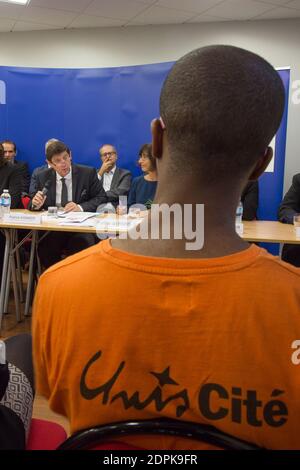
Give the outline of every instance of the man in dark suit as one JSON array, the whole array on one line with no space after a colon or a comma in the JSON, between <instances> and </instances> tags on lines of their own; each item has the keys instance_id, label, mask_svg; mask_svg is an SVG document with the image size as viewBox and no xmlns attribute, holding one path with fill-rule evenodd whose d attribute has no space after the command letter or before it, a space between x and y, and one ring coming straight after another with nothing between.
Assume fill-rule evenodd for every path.
<instances>
[{"instance_id":1,"label":"man in dark suit","mask_svg":"<svg viewBox=\"0 0 300 470\"><path fill-rule=\"evenodd\" d=\"M107 198L100 182L97 177L95 169L81 165L73 165L69 149L63 142L57 141L49 145L46 152L46 157L51 167L38 173L36 177L38 191L32 197L29 209L36 210L46 209L51 206L63 207L65 212L76 211L95 212L98 205L103 204L107 202ZM95 244L95 238L93 234L51 232L39 243L39 254L42 265L47 268L61 259L62 251L68 255L73 254Z\"/></svg>"},{"instance_id":2,"label":"man in dark suit","mask_svg":"<svg viewBox=\"0 0 300 470\"><path fill-rule=\"evenodd\" d=\"M27 162L19 160L15 158L17 154L17 148L15 142L9 140L5 140L1 142L4 149L4 158L13 165L18 168L21 181L21 187L22 193L28 193L30 179L30 175Z\"/></svg>"},{"instance_id":3,"label":"man in dark suit","mask_svg":"<svg viewBox=\"0 0 300 470\"><path fill-rule=\"evenodd\" d=\"M289 224L293 224L293 216L300 213L300 173L298 174L294 175L291 186L285 196L279 208L278 217L280 222ZM291 244L284 244L282 252L282 259L287 262L297 267L300 267L300 246Z\"/></svg>"},{"instance_id":4,"label":"man in dark suit","mask_svg":"<svg viewBox=\"0 0 300 470\"><path fill-rule=\"evenodd\" d=\"M127 196L129 192L132 178L131 174L129 170L119 168L115 165L118 157L115 147L109 144L104 144L99 150L99 152L102 164L98 172L98 177L102 182L103 187L106 193L107 198L109 203L111 203L115 208L119 202L119 196Z\"/></svg>"}]
</instances>

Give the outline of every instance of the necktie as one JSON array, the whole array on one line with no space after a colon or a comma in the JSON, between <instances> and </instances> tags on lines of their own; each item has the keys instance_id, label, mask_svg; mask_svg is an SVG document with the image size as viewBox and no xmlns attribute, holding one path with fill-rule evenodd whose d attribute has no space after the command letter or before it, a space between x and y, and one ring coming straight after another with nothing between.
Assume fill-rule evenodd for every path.
<instances>
[{"instance_id":1,"label":"necktie","mask_svg":"<svg viewBox=\"0 0 300 470\"><path fill-rule=\"evenodd\" d=\"M68 202L68 193L66 184L65 179L63 176L61 179L62 184L61 199L61 206L64 207L65 207Z\"/></svg>"}]
</instances>

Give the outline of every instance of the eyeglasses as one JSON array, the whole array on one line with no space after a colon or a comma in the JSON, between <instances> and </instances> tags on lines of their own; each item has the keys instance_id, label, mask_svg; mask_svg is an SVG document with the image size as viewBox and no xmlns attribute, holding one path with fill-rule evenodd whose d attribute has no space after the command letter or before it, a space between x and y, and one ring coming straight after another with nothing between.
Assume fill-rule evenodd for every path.
<instances>
[{"instance_id":1,"label":"eyeglasses","mask_svg":"<svg viewBox=\"0 0 300 470\"><path fill-rule=\"evenodd\" d=\"M114 151L110 152L106 152L101 154L101 158L102 157L112 156L116 154L116 152Z\"/></svg>"}]
</instances>

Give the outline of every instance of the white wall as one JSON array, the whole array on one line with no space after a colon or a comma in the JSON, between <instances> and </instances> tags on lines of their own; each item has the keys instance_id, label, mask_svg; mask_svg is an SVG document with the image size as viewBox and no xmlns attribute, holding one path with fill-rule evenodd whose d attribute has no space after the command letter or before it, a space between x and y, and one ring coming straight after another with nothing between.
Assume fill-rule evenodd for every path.
<instances>
[{"instance_id":1,"label":"white wall","mask_svg":"<svg viewBox=\"0 0 300 470\"><path fill-rule=\"evenodd\" d=\"M291 85L296 79L300 80L300 56L299 52L300 36L300 20L272 20L268 21L244 22L229 22L209 23L169 26L159 26L53 31L40 31L20 33L0 33L0 65L14 66L79 68L84 67L105 67L151 63L175 60L185 53L197 47L210 44L230 44L246 48L262 55L276 67L291 66ZM287 145L285 176L285 190L289 185L293 174L300 172L299 145L300 104L295 104L292 99L292 89L291 87L289 106Z\"/></svg>"}]
</instances>

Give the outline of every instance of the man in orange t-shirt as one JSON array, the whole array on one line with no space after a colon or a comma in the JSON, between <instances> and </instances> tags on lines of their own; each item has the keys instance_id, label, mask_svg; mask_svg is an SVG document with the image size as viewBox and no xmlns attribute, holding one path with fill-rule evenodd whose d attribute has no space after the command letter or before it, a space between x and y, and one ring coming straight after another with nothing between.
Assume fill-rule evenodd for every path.
<instances>
[{"instance_id":1,"label":"man in orange t-shirt","mask_svg":"<svg viewBox=\"0 0 300 470\"><path fill-rule=\"evenodd\" d=\"M300 271L269 255L265 250L245 242L235 233L235 212L242 190L249 179L254 180L264 171L272 157L272 150L268 145L279 127L284 107L284 90L279 75L265 60L250 52L230 46L211 46L193 51L179 60L172 69L163 86L160 99L161 118L152 122L153 152L157 160L159 180L154 204L191 205L196 218L196 204L204 203L204 243L201 249L188 250L186 231L182 239L151 236L151 211L140 227L149 237L107 240L52 267L41 278L36 296L33 321L34 353L37 389L49 399L51 408L69 418L72 432L98 424L125 420L167 417L210 424L228 433L267 448L300 448L300 404L298 398L300 372L292 361L292 344L300 335ZM159 438L153 445L156 449L165 447L188 448L190 443L163 441ZM175 218L171 218L171 235L174 228ZM148 438L144 446L152 446Z\"/></svg>"}]
</instances>

